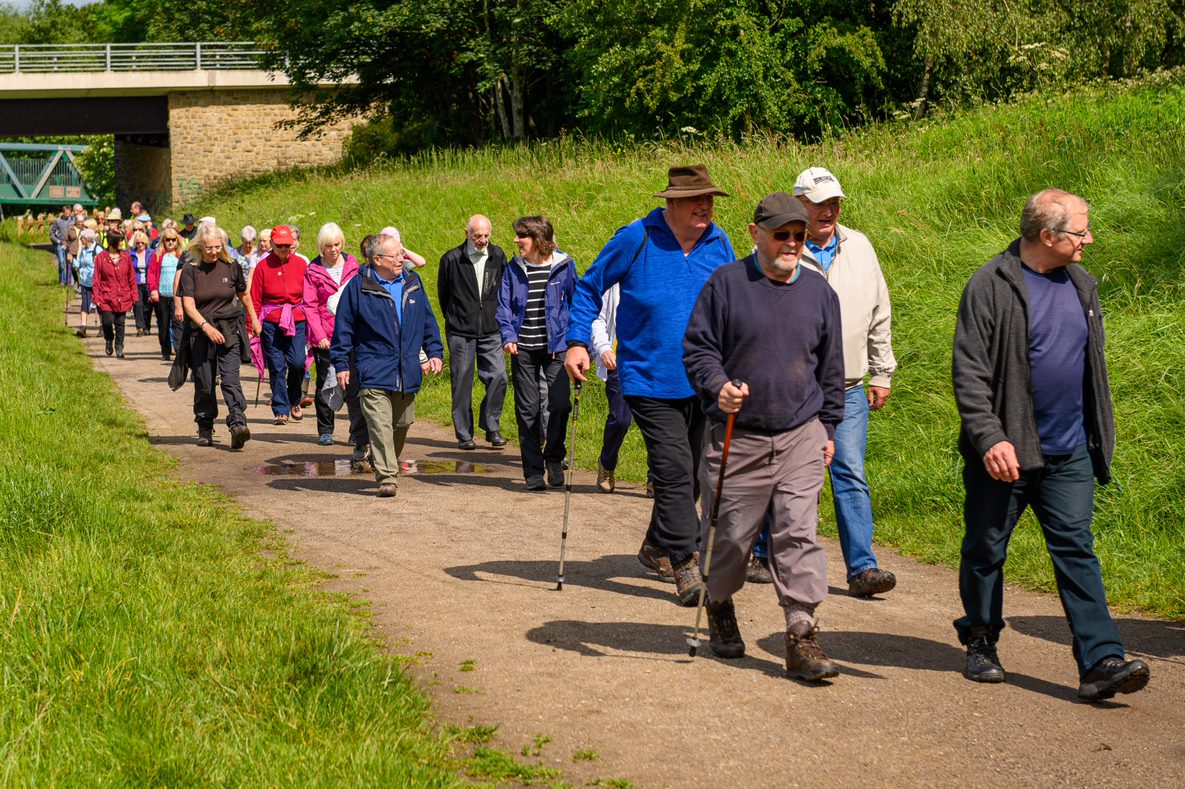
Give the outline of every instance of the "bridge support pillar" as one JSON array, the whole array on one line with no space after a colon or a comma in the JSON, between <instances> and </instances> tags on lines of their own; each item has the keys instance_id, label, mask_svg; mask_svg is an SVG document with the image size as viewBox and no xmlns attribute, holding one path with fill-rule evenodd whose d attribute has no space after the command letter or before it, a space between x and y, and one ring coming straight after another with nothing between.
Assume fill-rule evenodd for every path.
<instances>
[{"instance_id":1,"label":"bridge support pillar","mask_svg":"<svg viewBox=\"0 0 1185 789\"><path fill-rule=\"evenodd\" d=\"M172 183L171 149L165 144L141 144L125 140L117 136L114 145L116 205L126 206L137 200L143 203L148 211L154 216L163 211L173 202Z\"/></svg>"}]
</instances>

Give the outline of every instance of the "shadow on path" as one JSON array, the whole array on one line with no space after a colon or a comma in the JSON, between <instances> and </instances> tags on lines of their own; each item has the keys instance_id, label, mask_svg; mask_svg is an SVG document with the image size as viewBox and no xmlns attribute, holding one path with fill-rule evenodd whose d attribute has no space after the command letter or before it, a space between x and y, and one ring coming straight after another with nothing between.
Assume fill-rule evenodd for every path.
<instances>
[{"instance_id":1,"label":"shadow on path","mask_svg":"<svg viewBox=\"0 0 1185 789\"><path fill-rule=\"evenodd\" d=\"M1125 646L1131 653L1185 665L1185 622L1126 618L1121 618L1116 621ZM1037 616L1007 616L1007 623L1020 633L1064 645L1069 649L1071 640L1068 624L1063 616Z\"/></svg>"}]
</instances>

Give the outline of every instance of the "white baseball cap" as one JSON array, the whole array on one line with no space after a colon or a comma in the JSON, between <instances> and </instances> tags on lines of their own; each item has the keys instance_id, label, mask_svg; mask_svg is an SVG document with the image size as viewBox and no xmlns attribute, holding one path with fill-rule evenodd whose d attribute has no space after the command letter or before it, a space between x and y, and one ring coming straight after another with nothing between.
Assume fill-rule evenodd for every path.
<instances>
[{"instance_id":1,"label":"white baseball cap","mask_svg":"<svg viewBox=\"0 0 1185 789\"><path fill-rule=\"evenodd\" d=\"M847 199L838 180L830 171L821 167L813 167L805 170L799 175L794 185L793 194L797 196L805 196L813 203L821 203L836 197Z\"/></svg>"}]
</instances>

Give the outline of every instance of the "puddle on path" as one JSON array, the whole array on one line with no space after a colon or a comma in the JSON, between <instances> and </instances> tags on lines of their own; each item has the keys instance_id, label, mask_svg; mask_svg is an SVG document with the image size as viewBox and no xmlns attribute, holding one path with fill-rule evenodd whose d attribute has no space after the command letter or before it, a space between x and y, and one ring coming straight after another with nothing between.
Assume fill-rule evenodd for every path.
<instances>
[{"instance_id":1,"label":"puddle on path","mask_svg":"<svg viewBox=\"0 0 1185 789\"><path fill-rule=\"evenodd\" d=\"M355 471L349 458L333 461L301 462L285 462L264 465L257 468L257 473L266 476L345 477L357 475L370 475L371 471ZM456 474L483 474L489 472L489 466L462 461L418 461L412 460L400 462L400 473L404 475Z\"/></svg>"}]
</instances>

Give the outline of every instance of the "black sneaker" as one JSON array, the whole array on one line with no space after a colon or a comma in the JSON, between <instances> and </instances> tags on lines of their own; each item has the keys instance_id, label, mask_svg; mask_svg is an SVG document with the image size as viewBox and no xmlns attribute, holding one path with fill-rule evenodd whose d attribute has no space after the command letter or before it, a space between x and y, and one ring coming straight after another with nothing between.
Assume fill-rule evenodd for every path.
<instances>
[{"instance_id":1,"label":"black sneaker","mask_svg":"<svg viewBox=\"0 0 1185 789\"><path fill-rule=\"evenodd\" d=\"M546 490L547 486L542 474L537 474L526 477L526 489L530 491L539 491Z\"/></svg>"},{"instance_id":2,"label":"black sneaker","mask_svg":"<svg viewBox=\"0 0 1185 789\"><path fill-rule=\"evenodd\" d=\"M113 341L109 340L105 340L105 352L107 356L112 356L114 352Z\"/></svg>"},{"instance_id":3,"label":"black sneaker","mask_svg":"<svg viewBox=\"0 0 1185 789\"><path fill-rule=\"evenodd\" d=\"M773 577L769 565L768 558L753 555L749 562L746 574L746 581L750 583L763 584L773 584Z\"/></svg>"},{"instance_id":4,"label":"black sneaker","mask_svg":"<svg viewBox=\"0 0 1185 789\"><path fill-rule=\"evenodd\" d=\"M739 631L734 605L731 600L715 603L709 600L705 607L708 617L710 636L710 646L714 654L718 657L726 659L737 659L745 656L745 645Z\"/></svg>"},{"instance_id":5,"label":"black sneaker","mask_svg":"<svg viewBox=\"0 0 1185 789\"><path fill-rule=\"evenodd\" d=\"M125 359L125 353L123 347L116 347L115 352L115 356L120 359Z\"/></svg>"},{"instance_id":6,"label":"black sneaker","mask_svg":"<svg viewBox=\"0 0 1185 789\"><path fill-rule=\"evenodd\" d=\"M963 673L966 678L977 682L990 683L1001 683L1005 681L1005 674L999 662L995 643L987 633L976 633L971 636L967 644L967 654L966 665Z\"/></svg>"},{"instance_id":7,"label":"black sneaker","mask_svg":"<svg viewBox=\"0 0 1185 789\"><path fill-rule=\"evenodd\" d=\"M1105 700L1112 697L1117 693L1131 693L1144 689L1150 678L1150 667L1140 659L1125 661L1122 656L1110 656L1097 663L1083 678L1078 691L1079 698L1091 701Z\"/></svg>"},{"instance_id":8,"label":"black sneaker","mask_svg":"<svg viewBox=\"0 0 1185 789\"><path fill-rule=\"evenodd\" d=\"M546 464L548 484L554 487L561 487L565 484L564 475L564 467L562 462L550 462Z\"/></svg>"},{"instance_id":9,"label":"black sneaker","mask_svg":"<svg viewBox=\"0 0 1185 789\"><path fill-rule=\"evenodd\" d=\"M231 439L231 450L240 450L251 437L249 429L246 424L237 424L230 427Z\"/></svg>"},{"instance_id":10,"label":"black sneaker","mask_svg":"<svg viewBox=\"0 0 1185 789\"><path fill-rule=\"evenodd\" d=\"M471 439L467 439L458 441L458 448L462 450L471 451L477 449L477 445L475 441Z\"/></svg>"},{"instance_id":11,"label":"black sneaker","mask_svg":"<svg viewBox=\"0 0 1185 789\"><path fill-rule=\"evenodd\" d=\"M213 433L212 428L199 428L197 442L197 446L202 447L210 447L213 443Z\"/></svg>"}]
</instances>

